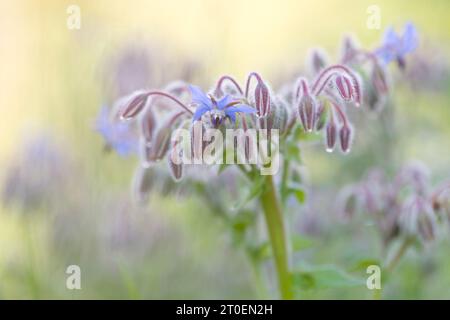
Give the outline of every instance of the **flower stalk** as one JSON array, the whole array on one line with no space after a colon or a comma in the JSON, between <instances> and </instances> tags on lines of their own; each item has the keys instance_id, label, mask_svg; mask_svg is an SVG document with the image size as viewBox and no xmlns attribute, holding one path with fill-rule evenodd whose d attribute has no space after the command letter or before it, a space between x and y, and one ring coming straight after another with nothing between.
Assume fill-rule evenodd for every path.
<instances>
[{"instance_id":1,"label":"flower stalk","mask_svg":"<svg viewBox=\"0 0 450 320\"><path fill-rule=\"evenodd\" d=\"M268 175L266 178L265 190L260 197L260 201L265 217L265 221L267 225L269 238L273 255L278 281L278 285L281 298L286 300L293 299L293 293L289 267L289 248L286 235L285 221L283 215L272 176Z\"/></svg>"}]
</instances>

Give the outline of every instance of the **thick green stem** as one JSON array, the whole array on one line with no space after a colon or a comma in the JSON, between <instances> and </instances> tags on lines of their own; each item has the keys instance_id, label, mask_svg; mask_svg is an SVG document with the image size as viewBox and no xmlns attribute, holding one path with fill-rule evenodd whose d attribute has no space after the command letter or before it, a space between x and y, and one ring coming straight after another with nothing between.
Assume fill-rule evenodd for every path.
<instances>
[{"instance_id":1,"label":"thick green stem","mask_svg":"<svg viewBox=\"0 0 450 320\"><path fill-rule=\"evenodd\" d=\"M266 179L265 190L261 196L260 200L264 213L268 231L277 274L280 293L282 299L293 299L293 294L289 269L289 248L287 245L286 232L283 215L281 209L272 177L267 175Z\"/></svg>"}]
</instances>

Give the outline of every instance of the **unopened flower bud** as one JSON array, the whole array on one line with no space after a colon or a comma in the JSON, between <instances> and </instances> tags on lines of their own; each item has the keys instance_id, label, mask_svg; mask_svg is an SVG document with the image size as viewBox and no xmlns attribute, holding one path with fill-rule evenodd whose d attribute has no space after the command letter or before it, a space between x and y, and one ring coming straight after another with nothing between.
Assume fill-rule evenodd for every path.
<instances>
[{"instance_id":1,"label":"unopened flower bud","mask_svg":"<svg viewBox=\"0 0 450 320\"><path fill-rule=\"evenodd\" d=\"M341 149L344 153L346 153L350 151L350 147L352 136L352 131L348 124L344 124L341 128L339 132Z\"/></svg>"},{"instance_id":2,"label":"unopened flower bud","mask_svg":"<svg viewBox=\"0 0 450 320\"><path fill-rule=\"evenodd\" d=\"M280 99L276 99L276 101L273 101L272 106L272 112L271 119L272 124L270 128L273 129L278 129L280 133L280 134L284 132L286 130L289 118L289 113L288 108L285 101L284 101Z\"/></svg>"},{"instance_id":3,"label":"unopened flower bud","mask_svg":"<svg viewBox=\"0 0 450 320\"><path fill-rule=\"evenodd\" d=\"M171 132L169 128L162 127L157 130L153 138L150 146L147 146L147 152L146 157L148 162L151 163L161 160L169 149L170 141L170 136Z\"/></svg>"},{"instance_id":4,"label":"unopened flower bud","mask_svg":"<svg viewBox=\"0 0 450 320\"><path fill-rule=\"evenodd\" d=\"M316 114L316 130L319 131L324 127L326 123L327 117L325 110L326 109L325 106L327 102L320 102Z\"/></svg>"},{"instance_id":5,"label":"unopened flower bud","mask_svg":"<svg viewBox=\"0 0 450 320\"><path fill-rule=\"evenodd\" d=\"M315 99L310 94L309 87L305 79L300 79L299 83L298 92L300 98L298 106L298 113L303 126L305 131L310 132L314 129L316 117L317 108L317 104Z\"/></svg>"},{"instance_id":6,"label":"unopened flower bud","mask_svg":"<svg viewBox=\"0 0 450 320\"><path fill-rule=\"evenodd\" d=\"M192 125L191 130L191 152L192 158L195 164L201 164L203 159L203 152L206 145L203 139L204 127L202 123L200 122L196 122Z\"/></svg>"},{"instance_id":7,"label":"unopened flower bud","mask_svg":"<svg viewBox=\"0 0 450 320\"><path fill-rule=\"evenodd\" d=\"M169 116L167 118L160 127L156 129L154 133L150 144L146 143L144 150L144 157L145 161L144 165L148 165L153 162L161 160L165 155L169 149L172 131L176 122L183 113L184 112L179 112L181 113L176 113Z\"/></svg>"},{"instance_id":8,"label":"unopened flower bud","mask_svg":"<svg viewBox=\"0 0 450 320\"><path fill-rule=\"evenodd\" d=\"M303 96L300 100L298 108L298 110L302 124L306 132L312 132L314 127L316 115L316 103L315 99L311 96L307 95L309 96Z\"/></svg>"},{"instance_id":9,"label":"unopened flower bud","mask_svg":"<svg viewBox=\"0 0 450 320\"><path fill-rule=\"evenodd\" d=\"M151 109L146 110L146 111L141 119L141 126L142 134L145 140L145 141L150 142L152 141L154 131L156 124L156 120L154 114Z\"/></svg>"},{"instance_id":10,"label":"unopened flower bud","mask_svg":"<svg viewBox=\"0 0 450 320\"><path fill-rule=\"evenodd\" d=\"M329 121L326 126L326 151L328 152L332 152L334 148L336 141L337 132L337 128L334 120L332 116L331 116Z\"/></svg>"},{"instance_id":11,"label":"unopened flower bud","mask_svg":"<svg viewBox=\"0 0 450 320\"><path fill-rule=\"evenodd\" d=\"M121 107L122 111L120 111L120 116L122 120L128 120L132 119L138 115L144 108L147 102L148 96L145 92L139 92L131 95L130 99L126 99L125 106Z\"/></svg>"},{"instance_id":12,"label":"unopened flower bud","mask_svg":"<svg viewBox=\"0 0 450 320\"><path fill-rule=\"evenodd\" d=\"M414 196L407 201L404 206L400 218L400 225L405 233L410 236L418 236L421 240L428 241L432 240L435 238L437 226L437 220L431 206L426 199L419 196Z\"/></svg>"},{"instance_id":13,"label":"unopened flower bud","mask_svg":"<svg viewBox=\"0 0 450 320\"><path fill-rule=\"evenodd\" d=\"M266 116L269 112L270 114L270 106L271 102L269 90L267 86L265 85L263 81L258 81L258 83L255 89L255 103L257 111L257 115L260 116Z\"/></svg>"},{"instance_id":14,"label":"unopened flower bud","mask_svg":"<svg viewBox=\"0 0 450 320\"><path fill-rule=\"evenodd\" d=\"M336 79L336 85L339 93L344 100L348 101L352 99L353 91L351 80L347 77L343 75L339 75Z\"/></svg>"}]
</instances>

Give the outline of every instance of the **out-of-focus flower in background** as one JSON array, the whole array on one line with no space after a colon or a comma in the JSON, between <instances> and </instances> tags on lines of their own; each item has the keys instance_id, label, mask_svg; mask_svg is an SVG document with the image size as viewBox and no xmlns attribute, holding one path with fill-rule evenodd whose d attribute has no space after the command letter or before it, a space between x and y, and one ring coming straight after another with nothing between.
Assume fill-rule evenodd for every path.
<instances>
[{"instance_id":1,"label":"out-of-focus flower in background","mask_svg":"<svg viewBox=\"0 0 450 320\"><path fill-rule=\"evenodd\" d=\"M397 34L392 27L388 28L385 33L382 45L375 52L376 55L380 57L384 64L387 64L393 61L396 61L401 69L404 69L405 65L405 56L410 53L414 51L418 45L418 36L416 28L414 24L410 22L405 25L403 34L401 35Z\"/></svg>"},{"instance_id":2,"label":"out-of-focus flower in background","mask_svg":"<svg viewBox=\"0 0 450 320\"><path fill-rule=\"evenodd\" d=\"M434 193L428 170L422 163L412 163L401 169L393 179L389 180L380 169L372 169L362 181L346 188L341 193L338 207L342 218L352 218L357 213L365 213L378 227L384 246L389 246L391 242L399 237L411 238L415 241L425 243L436 239L438 232L438 211L433 209Z\"/></svg>"},{"instance_id":3,"label":"out-of-focus flower in background","mask_svg":"<svg viewBox=\"0 0 450 320\"><path fill-rule=\"evenodd\" d=\"M139 142L139 140L136 129L129 123L118 120L113 117L110 110L107 106L103 106L98 114L95 125L95 129L100 133L104 140L106 148L112 149L121 156L128 156L133 154L137 154Z\"/></svg>"},{"instance_id":4,"label":"out-of-focus flower in background","mask_svg":"<svg viewBox=\"0 0 450 320\"><path fill-rule=\"evenodd\" d=\"M75 168L69 155L67 150L54 139L52 134L44 132L36 132L24 140L10 162L5 168L5 176L2 188L2 199L5 204L17 204L24 208L33 209L49 203L54 199L59 197L67 191L71 184Z\"/></svg>"}]
</instances>

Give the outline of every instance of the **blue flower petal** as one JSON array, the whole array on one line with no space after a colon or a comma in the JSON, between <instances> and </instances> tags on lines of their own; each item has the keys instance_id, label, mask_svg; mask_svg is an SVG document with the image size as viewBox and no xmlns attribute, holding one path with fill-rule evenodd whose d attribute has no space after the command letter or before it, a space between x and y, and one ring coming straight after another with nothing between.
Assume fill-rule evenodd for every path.
<instances>
[{"instance_id":1,"label":"blue flower petal","mask_svg":"<svg viewBox=\"0 0 450 320\"><path fill-rule=\"evenodd\" d=\"M252 107L245 105L237 105L235 106L229 107L225 109L225 114L230 118L233 123L235 122L236 114L237 112L248 113L253 113L257 111Z\"/></svg>"},{"instance_id":2,"label":"blue flower petal","mask_svg":"<svg viewBox=\"0 0 450 320\"><path fill-rule=\"evenodd\" d=\"M236 118L236 113L228 113L227 116L229 117L233 124L234 122L235 124Z\"/></svg>"},{"instance_id":3,"label":"blue flower petal","mask_svg":"<svg viewBox=\"0 0 450 320\"><path fill-rule=\"evenodd\" d=\"M229 104L233 101L233 99L230 95L226 95L220 99L217 103L217 105L218 109L222 110Z\"/></svg>"},{"instance_id":4,"label":"blue flower petal","mask_svg":"<svg viewBox=\"0 0 450 320\"><path fill-rule=\"evenodd\" d=\"M256 109L250 106L244 105L238 105L230 107L229 107L225 109L225 112L228 116L228 113L234 113L238 112L247 113L252 113L256 112Z\"/></svg>"},{"instance_id":5,"label":"blue flower petal","mask_svg":"<svg viewBox=\"0 0 450 320\"><path fill-rule=\"evenodd\" d=\"M405 55L413 51L417 46L418 42L418 38L417 31L413 23L407 23L405 26L405 30L402 36L397 35L391 27L387 29L384 35L382 46L375 52L378 57L386 64L390 63L391 61L396 60L404 59Z\"/></svg>"},{"instance_id":6,"label":"blue flower petal","mask_svg":"<svg viewBox=\"0 0 450 320\"><path fill-rule=\"evenodd\" d=\"M405 25L405 29L404 33L402 37L402 46L400 54L404 55L411 52L415 50L418 44L418 36L417 31L413 23L409 23Z\"/></svg>"},{"instance_id":7,"label":"blue flower petal","mask_svg":"<svg viewBox=\"0 0 450 320\"><path fill-rule=\"evenodd\" d=\"M203 104L199 106L198 106L193 116L192 122L199 120L200 120L201 117L207 112L211 110L212 109L208 106L206 106Z\"/></svg>"},{"instance_id":8,"label":"blue flower petal","mask_svg":"<svg viewBox=\"0 0 450 320\"><path fill-rule=\"evenodd\" d=\"M189 89L191 93L193 102L203 106L211 108L212 107L212 103L210 99L199 87L191 85L189 85Z\"/></svg>"},{"instance_id":9,"label":"blue flower petal","mask_svg":"<svg viewBox=\"0 0 450 320\"><path fill-rule=\"evenodd\" d=\"M400 40L400 38L396 33L392 27L390 27L385 31L383 41L383 46L395 46Z\"/></svg>"},{"instance_id":10,"label":"blue flower petal","mask_svg":"<svg viewBox=\"0 0 450 320\"><path fill-rule=\"evenodd\" d=\"M96 130L100 133L104 140L106 144L116 151L119 155L124 157L138 152L138 139L134 134L132 129L129 123L115 122L110 118L109 108L103 105L96 120Z\"/></svg>"}]
</instances>

